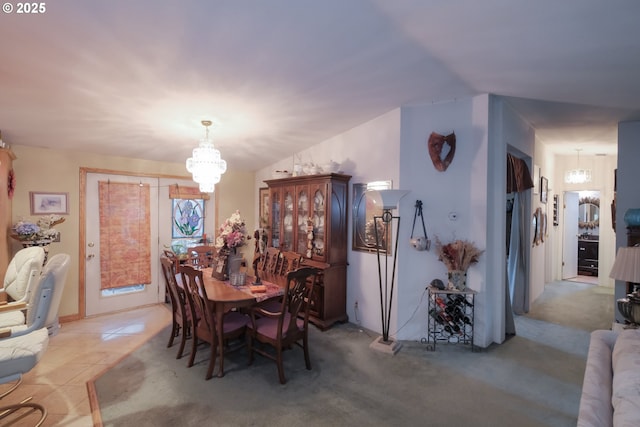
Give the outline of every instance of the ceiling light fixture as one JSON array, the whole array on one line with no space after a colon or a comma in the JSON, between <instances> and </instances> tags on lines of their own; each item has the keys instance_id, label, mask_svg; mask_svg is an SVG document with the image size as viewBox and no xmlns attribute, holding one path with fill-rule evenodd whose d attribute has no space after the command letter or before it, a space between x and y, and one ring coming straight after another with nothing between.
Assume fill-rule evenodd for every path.
<instances>
[{"instance_id":1,"label":"ceiling light fixture","mask_svg":"<svg viewBox=\"0 0 640 427\"><path fill-rule=\"evenodd\" d=\"M587 169L581 169L579 163L579 154L582 149L576 149L577 153L577 167L578 168L566 171L565 176L565 183L576 184L580 184L584 183L591 182L591 170Z\"/></svg>"},{"instance_id":2,"label":"ceiling light fixture","mask_svg":"<svg viewBox=\"0 0 640 427\"><path fill-rule=\"evenodd\" d=\"M208 120L204 120L200 123L206 128L206 134L204 139L200 140L199 146L193 149L192 156L186 160L186 168L188 172L192 173L193 180L199 184L200 191L210 193L214 192L215 185L220 181L222 174L226 172L227 166L226 161L221 158L220 151L214 148L213 142L209 138L209 126L213 123Z\"/></svg>"}]
</instances>

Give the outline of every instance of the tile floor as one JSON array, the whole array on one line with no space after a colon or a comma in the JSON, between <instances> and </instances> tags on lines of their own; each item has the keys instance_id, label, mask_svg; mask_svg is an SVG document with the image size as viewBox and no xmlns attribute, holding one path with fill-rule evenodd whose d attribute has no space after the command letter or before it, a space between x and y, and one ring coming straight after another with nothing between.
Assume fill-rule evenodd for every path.
<instances>
[{"instance_id":1,"label":"tile floor","mask_svg":"<svg viewBox=\"0 0 640 427\"><path fill-rule=\"evenodd\" d=\"M96 317L63 324L58 335L51 338L44 356L35 368L24 376L23 384L14 392L0 402L0 406L18 402L27 396L33 396L33 400L45 406L49 413L43 426L89 427L94 425L89 402L87 382L108 368L171 323L171 312L165 305L156 305L129 311ZM8 384L0 385L0 393L8 389Z\"/></svg>"}]
</instances>

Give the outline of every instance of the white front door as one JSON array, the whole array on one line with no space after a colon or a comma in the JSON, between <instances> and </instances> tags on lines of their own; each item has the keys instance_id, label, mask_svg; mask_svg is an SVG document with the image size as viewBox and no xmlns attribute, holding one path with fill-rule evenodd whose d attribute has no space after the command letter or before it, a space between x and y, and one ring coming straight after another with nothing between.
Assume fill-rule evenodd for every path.
<instances>
[{"instance_id":1,"label":"white front door","mask_svg":"<svg viewBox=\"0 0 640 427\"><path fill-rule=\"evenodd\" d=\"M578 212L579 194L576 192L564 192L564 211L563 218L564 222L563 245L563 256L562 279L573 278L577 276L578 244L578 224L579 216Z\"/></svg>"},{"instance_id":2,"label":"white front door","mask_svg":"<svg viewBox=\"0 0 640 427\"><path fill-rule=\"evenodd\" d=\"M160 288L158 239L158 179L154 178L108 174L88 173L86 183L85 210L86 214L85 231L86 235L85 288L86 315L89 316L123 310L145 305L156 303L164 299L164 287ZM151 283L142 284L141 289L123 293L104 292L100 288L101 279L100 268L100 240L98 188L98 181L106 181L124 183L148 184L150 188L151 218Z\"/></svg>"}]
</instances>

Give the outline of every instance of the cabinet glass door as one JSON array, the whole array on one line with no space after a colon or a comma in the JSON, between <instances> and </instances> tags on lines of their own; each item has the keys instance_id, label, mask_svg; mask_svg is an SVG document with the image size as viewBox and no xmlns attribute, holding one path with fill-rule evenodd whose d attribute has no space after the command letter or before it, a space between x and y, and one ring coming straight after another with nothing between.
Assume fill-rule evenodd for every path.
<instances>
[{"instance_id":1,"label":"cabinet glass door","mask_svg":"<svg viewBox=\"0 0 640 427\"><path fill-rule=\"evenodd\" d=\"M326 242L325 235L326 234L325 229L326 211L325 207L326 203L326 193L324 184L312 187L313 195L313 214L312 219L314 227L313 254L314 256L324 258L325 256L325 246Z\"/></svg>"},{"instance_id":2,"label":"cabinet glass door","mask_svg":"<svg viewBox=\"0 0 640 427\"><path fill-rule=\"evenodd\" d=\"M295 251L300 254L305 254L307 249L307 221L310 217L309 206L308 188L306 187L296 187L297 197L297 243Z\"/></svg>"},{"instance_id":3,"label":"cabinet glass door","mask_svg":"<svg viewBox=\"0 0 640 427\"><path fill-rule=\"evenodd\" d=\"M281 218L281 192L277 190L270 190L271 212L271 225L270 223L271 231L271 246L279 249L280 243L280 237L282 221Z\"/></svg>"},{"instance_id":4,"label":"cabinet glass door","mask_svg":"<svg viewBox=\"0 0 640 427\"><path fill-rule=\"evenodd\" d=\"M280 243L280 249L283 251L289 251L293 249L294 235L294 207L292 190L289 188L285 188L283 194L283 226L284 224L282 240Z\"/></svg>"}]
</instances>

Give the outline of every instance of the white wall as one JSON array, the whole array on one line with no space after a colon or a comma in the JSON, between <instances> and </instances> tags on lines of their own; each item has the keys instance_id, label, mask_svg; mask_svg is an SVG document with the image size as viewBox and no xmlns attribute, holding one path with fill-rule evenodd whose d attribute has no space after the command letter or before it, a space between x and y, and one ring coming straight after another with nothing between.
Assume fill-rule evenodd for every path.
<instances>
[{"instance_id":1,"label":"white wall","mask_svg":"<svg viewBox=\"0 0 640 427\"><path fill-rule=\"evenodd\" d=\"M411 192L401 201L399 213L403 217L400 232L397 301L397 325L404 325L398 335L398 339L417 340L426 336L428 298L425 294L425 288L435 277L447 282L447 269L438 259L435 247L428 251L417 252L409 244L416 200L422 200L428 235L434 243L437 236L443 243L458 239L469 240L482 249L486 248L487 190L487 154L488 96L472 98L425 106L402 108L402 135L400 187ZM480 292L476 304L475 338L478 343L485 342L487 312L483 297L487 290L485 279L485 254L478 263L469 269L467 277L467 287ZM432 131L444 135L456 132L456 150L454 159L446 171L440 172L435 169L428 153L427 140ZM450 213L456 213L456 221L449 220ZM422 232L420 224L417 232Z\"/></svg>"},{"instance_id":2,"label":"white wall","mask_svg":"<svg viewBox=\"0 0 640 427\"><path fill-rule=\"evenodd\" d=\"M626 122L619 123L618 130L618 164L616 226L616 248L627 245L627 234L626 225L623 220L625 212L631 208L640 208L640 192L638 189L638 183L640 180L640 169L637 164L640 156L640 121ZM625 288L626 286L624 282L616 281L615 286L615 299L625 297ZM616 320L620 321L624 320L616 308Z\"/></svg>"}]
</instances>

